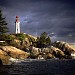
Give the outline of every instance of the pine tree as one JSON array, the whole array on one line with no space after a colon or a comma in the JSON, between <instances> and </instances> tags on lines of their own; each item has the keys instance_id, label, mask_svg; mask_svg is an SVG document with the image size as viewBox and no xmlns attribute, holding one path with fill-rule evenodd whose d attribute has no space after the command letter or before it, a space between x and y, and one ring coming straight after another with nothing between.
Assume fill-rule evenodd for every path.
<instances>
[{"instance_id":1,"label":"pine tree","mask_svg":"<svg viewBox=\"0 0 75 75\"><path fill-rule=\"evenodd\" d=\"M51 42L50 38L46 32L43 32L37 40L37 47L41 48L44 47L48 46Z\"/></svg>"},{"instance_id":2,"label":"pine tree","mask_svg":"<svg viewBox=\"0 0 75 75\"><path fill-rule=\"evenodd\" d=\"M49 36L46 38L46 42L48 46L51 42L51 40Z\"/></svg>"},{"instance_id":3,"label":"pine tree","mask_svg":"<svg viewBox=\"0 0 75 75\"><path fill-rule=\"evenodd\" d=\"M5 20L5 18L3 18L3 15L1 9L0 12L0 34L2 34L8 32L8 29L7 24Z\"/></svg>"}]
</instances>

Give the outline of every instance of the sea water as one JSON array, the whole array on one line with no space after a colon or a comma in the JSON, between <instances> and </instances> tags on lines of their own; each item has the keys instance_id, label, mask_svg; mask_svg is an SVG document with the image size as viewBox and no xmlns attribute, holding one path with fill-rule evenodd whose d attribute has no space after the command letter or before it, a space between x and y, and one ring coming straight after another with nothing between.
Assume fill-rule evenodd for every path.
<instances>
[{"instance_id":1,"label":"sea water","mask_svg":"<svg viewBox=\"0 0 75 75\"><path fill-rule=\"evenodd\" d=\"M75 60L73 59L58 60L57 58L57 60L53 59L49 60L34 60L30 59L32 60L26 60L22 61L19 63L17 63L13 65L8 65L0 66L0 75L75 75Z\"/></svg>"}]
</instances>

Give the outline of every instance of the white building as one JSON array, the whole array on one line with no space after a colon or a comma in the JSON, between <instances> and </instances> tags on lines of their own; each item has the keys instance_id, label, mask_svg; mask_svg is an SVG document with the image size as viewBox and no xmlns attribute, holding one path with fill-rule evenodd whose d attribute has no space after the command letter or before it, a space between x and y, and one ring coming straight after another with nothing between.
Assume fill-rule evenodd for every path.
<instances>
[{"instance_id":1,"label":"white building","mask_svg":"<svg viewBox=\"0 0 75 75\"><path fill-rule=\"evenodd\" d=\"M20 17L16 16L15 27L16 31L16 35L18 33L20 33L20 23L19 18Z\"/></svg>"}]
</instances>

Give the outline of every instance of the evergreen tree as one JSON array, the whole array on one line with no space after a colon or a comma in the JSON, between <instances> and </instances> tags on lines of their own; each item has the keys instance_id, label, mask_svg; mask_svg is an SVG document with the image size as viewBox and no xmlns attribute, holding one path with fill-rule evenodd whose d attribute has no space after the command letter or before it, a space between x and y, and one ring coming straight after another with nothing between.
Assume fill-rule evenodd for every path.
<instances>
[{"instance_id":1,"label":"evergreen tree","mask_svg":"<svg viewBox=\"0 0 75 75\"><path fill-rule=\"evenodd\" d=\"M2 11L0 9L0 34L2 34L8 32L8 29L7 24L5 20L5 18L3 18Z\"/></svg>"},{"instance_id":2,"label":"evergreen tree","mask_svg":"<svg viewBox=\"0 0 75 75\"><path fill-rule=\"evenodd\" d=\"M40 48L48 46L51 42L50 38L47 34L46 32L43 32L37 40L37 47L41 47Z\"/></svg>"},{"instance_id":3,"label":"evergreen tree","mask_svg":"<svg viewBox=\"0 0 75 75\"><path fill-rule=\"evenodd\" d=\"M51 42L51 40L49 36L46 38L46 42L48 46Z\"/></svg>"}]
</instances>

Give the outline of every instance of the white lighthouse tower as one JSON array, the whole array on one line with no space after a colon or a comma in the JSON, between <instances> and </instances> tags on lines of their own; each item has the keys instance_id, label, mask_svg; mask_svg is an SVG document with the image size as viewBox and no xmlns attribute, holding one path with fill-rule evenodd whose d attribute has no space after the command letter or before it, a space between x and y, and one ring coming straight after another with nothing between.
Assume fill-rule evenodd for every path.
<instances>
[{"instance_id":1,"label":"white lighthouse tower","mask_svg":"<svg viewBox=\"0 0 75 75\"><path fill-rule=\"evenodd\" d=\"M16 34L20 33L20 23L19 18L20 17L16 16L15 26L16 32Z\"/></svg>"}]
</instances>

